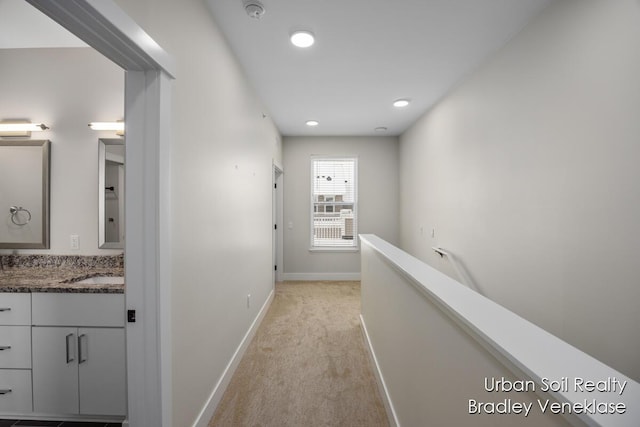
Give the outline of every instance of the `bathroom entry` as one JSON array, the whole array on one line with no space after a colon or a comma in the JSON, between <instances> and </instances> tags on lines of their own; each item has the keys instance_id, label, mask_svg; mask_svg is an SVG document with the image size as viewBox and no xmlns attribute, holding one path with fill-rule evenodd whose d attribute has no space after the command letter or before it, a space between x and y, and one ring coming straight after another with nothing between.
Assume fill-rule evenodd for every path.
<instances>
[{"instance_id":1,"label":"bathroom entry","mask_svg":"<svg viewBox=\"0 0 640 427\"><path fill-rule=\"evenodd\" d=\"M127 323L127 367L128 425L139 425L169 426L171 422L170 410L172 397L171 382L171 324L170 277L171 238L168 213L171 209L169 194L169 156L159 154L171 152L171 117L169 109L160 106L171 105L171 82L176 76L172 57L167 53L112 0L96 2L88 0L27 0L33 5L64 26L74 34L89 38L90 45L125 70L125 117L127 137L126 159L127 163L126 183L127 189L126 221L128 229L137 233L128 233L125 260L127 266L125 274L127 308L144 307L145 319L162 319L158 322Z\"/></svg>"}]
</instances>

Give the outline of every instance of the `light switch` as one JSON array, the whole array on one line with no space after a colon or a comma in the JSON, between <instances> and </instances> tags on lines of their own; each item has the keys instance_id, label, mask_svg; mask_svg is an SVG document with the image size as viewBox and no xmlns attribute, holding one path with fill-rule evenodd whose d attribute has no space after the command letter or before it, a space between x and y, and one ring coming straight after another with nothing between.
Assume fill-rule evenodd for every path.
<instances>
[{"instance_id":1,"label":"light switch","mask_svg":"<svg viewBox=\"0 0 640 427\"><path fill-rule=\"evenodd\" d=\"M293 223L291 220L288 224L288 229L292 230L293 228Z\"/></svg>"}]
</instances>

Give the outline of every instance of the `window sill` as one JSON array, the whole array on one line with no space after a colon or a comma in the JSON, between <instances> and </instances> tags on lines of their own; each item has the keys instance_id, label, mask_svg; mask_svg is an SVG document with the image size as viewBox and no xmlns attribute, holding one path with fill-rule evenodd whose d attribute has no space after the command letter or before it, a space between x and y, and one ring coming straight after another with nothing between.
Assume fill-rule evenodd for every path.
<instances>
[{"instance_id":1,"label":"window sill","mask_svg":"<svg viewBox=\"0 0 640 427\"><path fill-rule=\"evenodd\" d=\"M310 249L309 247L309 252L359 252L360 248L358 247L311 247Z\"/></svg>"}]
</instances>

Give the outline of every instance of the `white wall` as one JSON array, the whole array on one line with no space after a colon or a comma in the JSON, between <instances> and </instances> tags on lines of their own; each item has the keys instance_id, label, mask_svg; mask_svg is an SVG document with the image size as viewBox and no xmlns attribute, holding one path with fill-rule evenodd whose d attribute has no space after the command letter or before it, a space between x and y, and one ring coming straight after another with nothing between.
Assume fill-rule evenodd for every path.
<instances>
[{"instance_id":1,"label":"white wall","mask_svg":"<svg viewBox=\"0 0 640 427\"><path fill-rule=\"evenodd\" d=\"M487 296L635 379L640 379L640 311L637 306L640 296L640 186L640 143L640 4L635 0L564 0L549 7L500 53L474 73L400 138L401 245L407 251L448 273L452 269L429 249L438 244L457 255ZM418 233L420 228L435 229L435 238Z\"/></svg>"},{"instance_id":2,"label":"white wall","mask_svg":"<svg viewBox=\"0 0 640 427\"><path fill-rule=\"evenodd\" d=\"M281 145L279 133L269 118L263 119L262 112L266 112L245 79L243 73L202 1L124 0L118 4L176 60L178 78L173 82L172 129L172 262L173 426L192 426L241 341L272 289L272 160L281 163ZM251 294L251 307L247 309L247 294Z\"/></svg>"},{"instance_id":3,"label":"white wall","mask_svg":"<svg viewBox=\"0 0 640 427\"><path fill-rule=\"evenodd\" d=\"M284 279L319 278L323 279L358 277L360 270L360 255L356 252L310 252L310 155L345 156L354 156L358 158L358 233L373 233L393 243L398 240L398 217L399 213L398 182L398 143L396 137L285 137L284 142L284 273Z\"/></svg>"},{"instance_id":4,"label":"white wall","mask_svg":"<svg viewBox=\"0 0 640 427\"><path fill-rule=\"evenodd\" d=\"M110 121L120 119L124 116L124 71L90 48L62 48L58 49L0 49L0 119L27 119L47 124L51 129L44 132L33 132L31 139L51 139L51 169L50 250L18 250L17 253L92 255L107 255L123 251L98 249L98 139L102 137L115 137L114 133L93 131L86 125L92 121ZM70 234L78 234L80 243L80 250L70 250ZM12 250L2 250L6 254Z\"/></svg>"},{"instance_id":5,"label":"white wall","mask_svg":"<svg viewBox=\"0 0 640 427\"><path fill-rule=\"evenodd\" d=\"M561 363L539 363L545 357L529 358L537 363L526 367L528 373L535 372L531 377L514 375L523 361L514 358L515 349L529 354L534 347L524 344L524 352L510 330L511 324L502 322L501 327L485 328L494 325L491 319L514 321L520 326L531 327L525 331L536 340L541 340L529 324L522 325L519 318L510 313L506 316L481 297L420 265L400 251L387 250L375 242L362 244L362 300L361 319L370 353L374 355L375 367L389 416L398 422L390 424L407 427L418 426L494 427L503 426L569 426L561 415L543 414L538 407L537 398L543 402L551 396L541 391L540 385L526 392L487 392L484 387L485 378L517 380L529 380L540 373L535 369L543 367L542 373L563 371ZM469 414L469 400L497 403L507 399L532 406L530 414ZM588 377L594 373L583 367L592 365L585 362L580 374ZM496 342L500 342L501 352L490 345ZM474 328L468 328L468 323L481 320ZM545 354L541 348L538 356ZM563 372L567 377L572 373Z\"/></svg>"}]
</instances>

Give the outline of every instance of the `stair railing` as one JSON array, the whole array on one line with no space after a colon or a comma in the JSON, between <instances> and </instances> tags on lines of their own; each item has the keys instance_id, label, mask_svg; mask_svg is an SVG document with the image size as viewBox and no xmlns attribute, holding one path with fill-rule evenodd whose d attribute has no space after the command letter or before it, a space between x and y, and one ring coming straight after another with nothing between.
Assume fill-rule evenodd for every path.
<instances>
[{"instance_id":1,"label":"stair railing","mask_svg":"<svg viewBox=\"0 0 640 427\"><path fill-rule=\"evenodd\" d=\"M461 282L463 284L469 288L477 292L482 295L484 295L480 289L467 272L467 271L464 267L458 260L455 256L448 251L440 247L431 247L442 258L446 257L449 261Z\"/></svg>"}]
</instances>

